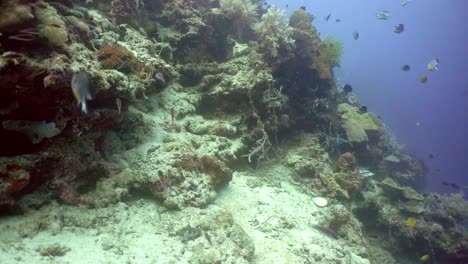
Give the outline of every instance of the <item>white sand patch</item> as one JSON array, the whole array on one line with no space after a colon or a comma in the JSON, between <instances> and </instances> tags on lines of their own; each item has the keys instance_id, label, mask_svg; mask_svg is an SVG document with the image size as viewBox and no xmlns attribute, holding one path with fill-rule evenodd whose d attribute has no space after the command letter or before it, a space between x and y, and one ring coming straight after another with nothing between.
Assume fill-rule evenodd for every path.
<instances>
[{"instance_id":1,"label":"white sand patch","mask_svg":"<svg viewBox=\"0 0 468 264\"><path fill-rule=\"evenodd\" d=\"M310 196L301 192L299 187L290 183L287 168L277 165L250 173L235 173L232 183L219 193L216 203L204 209L188 208L181 211L167 211L152 200L144 199L127 204L121 203L107 208L89 209L73 206L52 204L20 216L0 218L0 263L106 263L254 263L258 264L269 263L347 263L361 264L370 263L347 250L344 240L331 238L311 227L330 217L329 207L319 208L313 202Z\"/></svg>"}]
</instances>

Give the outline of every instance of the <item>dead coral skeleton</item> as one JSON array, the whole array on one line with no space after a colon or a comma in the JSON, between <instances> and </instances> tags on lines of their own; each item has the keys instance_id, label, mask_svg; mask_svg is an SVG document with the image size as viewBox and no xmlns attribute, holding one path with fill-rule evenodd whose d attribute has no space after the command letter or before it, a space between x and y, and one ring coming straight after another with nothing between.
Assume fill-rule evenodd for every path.
<instances>
[{"instance_id":1,"label":"dead coral skeleton","mask_svg":"<svg viewBox=\"0 0 468 264\"><path fill-rule=\"evenodd\" d=\"M273 101L279 99L280 95L281 97L281 91L282 93L283 86L281 85L279 89L273 88L270 85L269 89L265 90L264 95L263 93L263 98L265 102Z\"/></svg>"},{"instance_id":2,"label":"dead coral skeleton","mask_svg":"<svg viewBox=\"0 0 468 264\"><path fill-rule=\"evenodd\" d=\"M254 145L250 150L248 154L242 155L242 157L247 157L248 162L252 164L252 157L257 157L257 165L258 167L258 162L266 158L267 158L267 153L270 149L272 146L271 141L270 143L269 137L264 128L264 126L260 119L260 118L255 112L254 117L257 119L258 125L255 132L259 132L262 136L258 139L257 139Z\"/></svg>"},{"instance_id":3,"label":"dead coral skeleton","mask_svg":"<svg viewBox=\"0 0 468 264\"><path fill-rule=\"evenodd\" d=\"M143 0L113 0L111 4L112 8L112 12L115 16L123 18L128 18L135 17L140 11L144 6Z\"/></svg>"}]
</instances>

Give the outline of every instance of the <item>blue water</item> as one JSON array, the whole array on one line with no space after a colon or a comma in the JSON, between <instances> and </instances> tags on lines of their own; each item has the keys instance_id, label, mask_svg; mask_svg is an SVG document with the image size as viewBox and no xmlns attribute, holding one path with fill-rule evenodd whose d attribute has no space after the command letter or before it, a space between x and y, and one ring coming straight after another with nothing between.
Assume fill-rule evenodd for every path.
<instances>
[{"instance_id":1,"label":"blue water","mask_svg":"<svg viewBox=\"0 0 468 264\"><path fill-rule=\"evenodd\" d=\"M442 185L442 181L452 182L461 186L468 185L468 25L466 18L468 7L468 0L413 0L406 7L402 7L402 0L301 0L290 1L272 0L268 2L282 9L286 9L287 16L301 6L306 6L306 10L317 18L312 22L323 38L332 35L343 41L345 49L342 61L342 68L335 71L335 76L343 83L350 83L363 104L367 105L369 110L379 115L396 135L400 143L404 144L409 152L425 162L429 169L423 191L435 191L441 193L458 192L451 187ZM433 58L440 58L439 71L429 72L426 67ZM375 13L384 9L392 13L389 20L377 20ZM405 25L405 31L398 35L393 32L393 27L401 23ZM420 84L419 77L422 73L428 75L428 83ZM405 63L411 66L410 72L405 72L400 69ZM358 31L360 35L359 40L353 40L353 31ZM328 23L322 18L332 13ZM334 22L337 18L341 19L340 23ZM430 159L428 154L433 154L434 158Z\"/></svg>"}]
</instances>

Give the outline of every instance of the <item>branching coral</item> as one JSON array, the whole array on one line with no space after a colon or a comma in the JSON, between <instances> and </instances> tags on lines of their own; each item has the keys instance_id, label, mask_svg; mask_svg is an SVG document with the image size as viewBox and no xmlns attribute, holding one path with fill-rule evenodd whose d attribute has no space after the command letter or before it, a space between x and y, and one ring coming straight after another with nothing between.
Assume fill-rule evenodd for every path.
<instances>
[{"instance_id":1,"label":"branching coral","mask_svg":"<svg viewBox=\"0 0 468 264\"><path fill-rule=\"evenodd\" d=\"M322 43L324 45L325 49L325 53L329 63L331 67L340 67L341 65L341 60L343 52L343 43L339 40L331 36L329 36L323 40Z\"/></svg>"},{"instance_id":2,"label":"branching coral","mask_svg":"<svg viewBox=\"0 0 468 264\"><path fill-rule=\"evenodd\" d=\"M280 48L291 53L291 47L294 42L291 36L292 32L292 28L288 26L288 24L284 16L284 12L278 9L274 6L268 9L268 12L261 17L261 21L256 25L255 30L256 34L257 34L260 52L264 53L267 57L273 58L277 58Z\"/></svg>"}]
</instances>

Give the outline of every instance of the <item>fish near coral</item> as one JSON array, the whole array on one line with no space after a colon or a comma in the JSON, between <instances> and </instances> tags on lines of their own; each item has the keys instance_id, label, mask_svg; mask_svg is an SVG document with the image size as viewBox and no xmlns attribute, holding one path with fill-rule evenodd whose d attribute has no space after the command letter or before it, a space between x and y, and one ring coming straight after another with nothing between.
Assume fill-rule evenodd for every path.
<instances>
[{"instance_id":1,"label":"fish near coral","mask_svg":"<svg viewBox=\"0 0 468 264\"><path fill-rule=\"evenodd\" d=\"M338 239L338 234L332 229L323 225L311 225L311 227L317 230L323 234L334 239Z\"/></svg>"},{"instance_id":2,"label":"fish near coral","mask_svg":"<svg viewBox=\"0 0 468 264\"><path fill-rule=\"evenodd\" d=\"M155 78L163 83L166 83L166 81L164 77L164 74L161 72L157 72L155 76Z\"/></svg>"},{"instance_id":3,"label":"fish near coral","mask_svg":"<svg viewBox=\"0 0 468 264\"><path fill-rule=\"evenodd\" d=\"M118 96L116 99L116 104L119 116L121 114L122 104L122 102L120 98Z\"/></svg>"},{"instance_id":4,"label":"fish near coral","mask_svg":"<svg viewBox=\"0 0 468 264\"><path fill-rule=\"evenodd\" d=\"M411 218L408 218L406 223L408 227L413 228L416 226L416 219L413 217L409 217Z\"/></svg>"},{"instance_id":5,"label":"fish near coral","mask_svg":"<svg viewBox=\"0 0 468 264\"><path fill-rule=\"evenodd\" d=\"M81 104L81 109L83 113L87 113L87 103L86 105L87 100L92 100L91 87L91 75L85 71L83 70L77 71L79 72L74 73L71 82L71 86L73 94L79 105Z\"/></svg>"},{"instance_id":6,"label":"fish near coral","mask_svg":"<svg viewBox=\"0 0 468 264\"><path fill-rule=\"evenodd\" d=\"M421 262L426 262L430 260L430 256L431 255L427 254L425 255L420 258Z\"/></svg>"}]
</instances>

